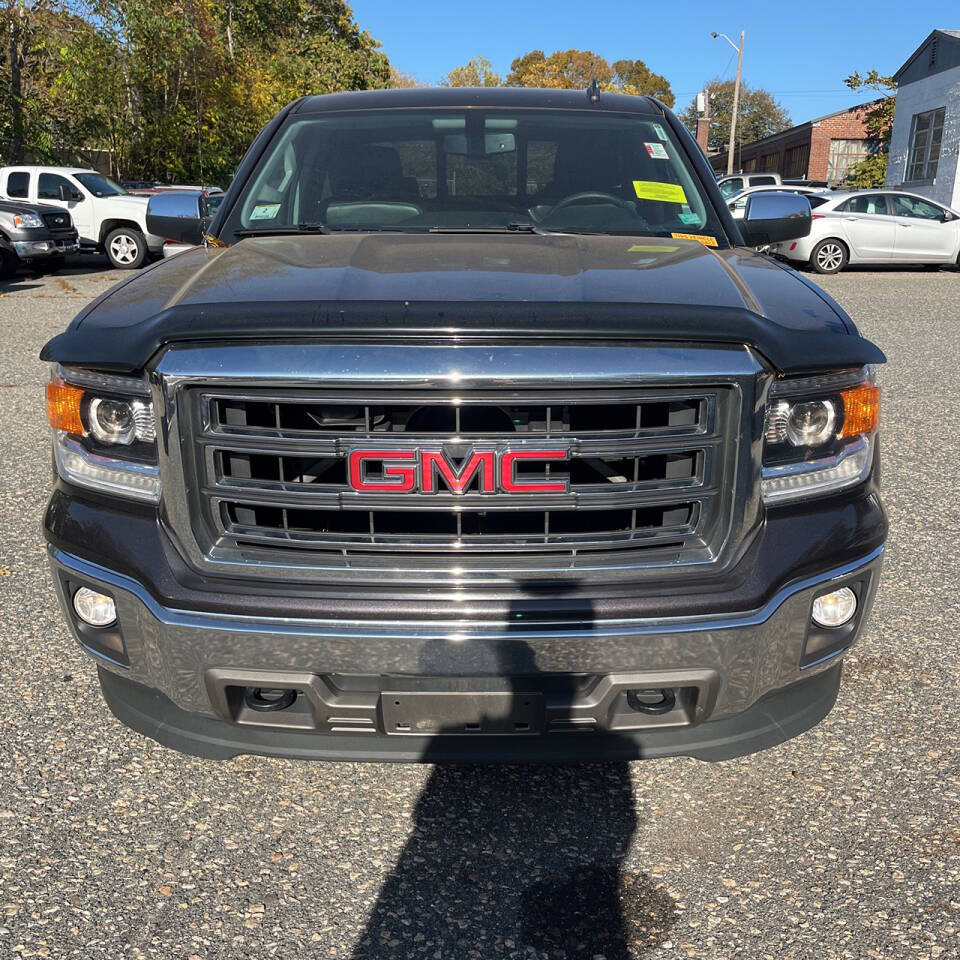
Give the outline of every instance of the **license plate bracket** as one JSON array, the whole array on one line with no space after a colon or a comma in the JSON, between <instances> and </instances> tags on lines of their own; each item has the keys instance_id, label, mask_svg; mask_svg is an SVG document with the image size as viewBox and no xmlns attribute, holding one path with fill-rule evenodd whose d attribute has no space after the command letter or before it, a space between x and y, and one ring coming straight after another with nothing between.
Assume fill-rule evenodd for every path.
<instances>
[{"instance_id":1,"label":"license plate bracket","mask_svg":"<svg viewBox=\"0 0 960 960\"><path fill-rule=\"evenodd\" d=\"M392 735L434 736L455 735L529 735L542 733L544 729L544 702L542 693L467 691L426 692L383 691L381 695L381 709L385 733Z\"/></svg>"}]
</instances>

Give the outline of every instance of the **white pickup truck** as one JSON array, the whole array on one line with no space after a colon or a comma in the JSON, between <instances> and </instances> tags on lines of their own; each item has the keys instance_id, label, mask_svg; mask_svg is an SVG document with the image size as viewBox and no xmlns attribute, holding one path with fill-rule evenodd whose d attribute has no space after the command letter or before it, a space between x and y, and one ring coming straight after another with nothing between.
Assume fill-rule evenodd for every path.
<instances>
[{"instance_id":1,"label":"white pickup truck","mask_svg":"<svg viewBox=\"0 0 960 960\"><path fill-rule=\"evenodd\" d=\"M149 234L146 228L146 214L148 198L130 195L107 177L91 169L63 167L20 165L0 168L0 198L56 205L68 210L78 231L81 250L95 250L105 253L113 266L120 269L133 269L141 267L150 255L162 256L164 238Z\"/></svg>"}]
</instances>

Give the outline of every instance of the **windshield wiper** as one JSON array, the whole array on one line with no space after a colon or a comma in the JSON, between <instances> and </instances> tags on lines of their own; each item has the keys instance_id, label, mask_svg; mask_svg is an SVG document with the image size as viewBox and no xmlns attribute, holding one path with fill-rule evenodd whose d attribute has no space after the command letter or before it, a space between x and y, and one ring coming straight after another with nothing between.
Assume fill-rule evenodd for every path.
<instances>
[{"instance_id":1,"label":"windshield wiper","mask_svg":"<svg viewBox=\"0 0 960 960\"><path fill-rule=\"evenodd\" d=\"M504 226L433 226L428 228L427 232L442 234L482 234L491 233L495 234L510 233L521 233L542 234L553 233L554 231L545 230L528 221L522 222L512 222Z\"/></svg>"},{"instance_id":2,"label":"windshield wiper","mask_svg":"<svg viewBox=\"0 0 960 960\"><path fill-rule=\"evenodd\" d=\"M287 235L305 233L313 233L328 234L332 232L326 225L319 223L304 223L295 225L242 228L233 232L238 237L244 237L278 235Z\"/></svg>"}]
</instances>

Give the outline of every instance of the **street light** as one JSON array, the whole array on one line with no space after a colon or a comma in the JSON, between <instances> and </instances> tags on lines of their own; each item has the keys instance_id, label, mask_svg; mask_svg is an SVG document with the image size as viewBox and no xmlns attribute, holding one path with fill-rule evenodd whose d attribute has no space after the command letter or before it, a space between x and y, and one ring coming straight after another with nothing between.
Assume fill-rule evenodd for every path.
<instances>
[{"instance_id":1,"label":"street light","mask_svg":"<svg viewBox=\"0 0 960 960\"><path fill-rule=\"evenodd\" d=\"M736 125L737 123L742 66L742 61L745 31L741 31L739 47L727 35L717 32L711 32L712 38L724 38L738 54L738 60L733 102L728 153L728 164L727 173L732 175L733 169Z\"/></svg>"}]
</instances>

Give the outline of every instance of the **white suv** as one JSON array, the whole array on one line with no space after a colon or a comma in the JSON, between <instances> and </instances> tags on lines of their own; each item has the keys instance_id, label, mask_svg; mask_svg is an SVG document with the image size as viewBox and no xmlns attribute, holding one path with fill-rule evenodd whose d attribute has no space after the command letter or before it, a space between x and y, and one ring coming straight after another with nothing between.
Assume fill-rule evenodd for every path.
<instances>
[{"instance_id":1,"label":"white suv","mask_svg":"<svg viewBox=\"0 0 960 960\"><path fill-rule=\"evenodd\" d=\"M56 205L68 210L78 232L81 249L103 251L115 268L134 269L143 265L149 254L161 256L164 238L149 234L146 228L147 197L132 196L107 177L91 169L23 165L0 168L0 198Z\"/></svg>"}]
</instances>

